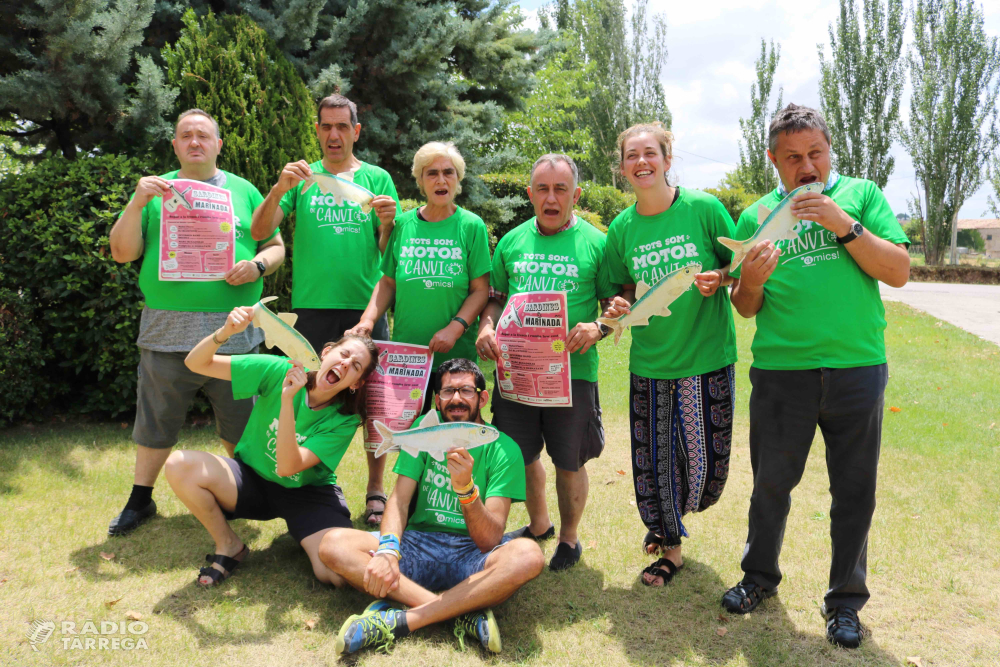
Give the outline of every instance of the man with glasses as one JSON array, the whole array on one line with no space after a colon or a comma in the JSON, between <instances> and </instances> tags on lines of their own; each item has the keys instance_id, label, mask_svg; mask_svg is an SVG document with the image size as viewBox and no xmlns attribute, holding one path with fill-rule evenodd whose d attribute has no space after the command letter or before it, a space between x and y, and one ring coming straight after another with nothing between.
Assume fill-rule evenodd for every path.
<instances>
[{"instance_id":1,"label":"man with glasses","mask_svg":"<svg viewBox=\"0 0 1000 667\"><path fill-rule=\"evenodd\" d=\"M535 541L504 534L511 503L525 500L524 464L517 444L502 432L497 440L470 451L454 447L440 463L424 451L415 457L401 450L394 469L399 475L381 523L381 536L353 529L331 529L322 542L319 553L324 563L351 586L379 598L358 615L348 618L337 637L337 653L350 654L365 648L381 648L423 626L455 618L455 632L464 646L465 633L474 636L489 652L501 651L500 633L490 607L501 603L541 572L545 558ZM412 427L419 428L434 413L439 421L484 423L480 410L488 401L484 375L473 361L456 357L439 366L435 401L437 412L430 412Z\"/></svg>"}]
</instances>

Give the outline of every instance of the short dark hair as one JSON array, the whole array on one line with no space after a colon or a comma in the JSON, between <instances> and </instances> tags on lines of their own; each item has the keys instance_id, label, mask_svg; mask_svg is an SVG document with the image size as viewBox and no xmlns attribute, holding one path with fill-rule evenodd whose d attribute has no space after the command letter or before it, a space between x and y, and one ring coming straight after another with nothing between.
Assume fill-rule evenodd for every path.
<instances>
[{"instance_id":1,"label":"short dark hair","mask_svg":"<svg viewBox=\"0 0 1000 667\"><path fill-rule=\"evenodd\" d=\"M480 368L474 361L463 358L454 358L444 362L438 367L435 378L434 389L435 393L439 393L442 387L444 374L453 374L468 373L474 376L476 389L483 392L486 388L486 383L485 378Z\"/></svg>"},{"instance_id":2,"label":"short dark hair","mask_svg":"<svg viewBox=\"0 0 1000 667\"><path fill-rule=\"evenodd\" d=\"M776 148L779 135L788 132L795 132L812 129L821 130L829 145L831 142L831 136L827 125L821 113L815 109L790 103L783 109L776 113L769 127L768 142L769 150L773 152Z\"/></svg>"},{"instance_id":3,"label":"short dark hair","mask_svg":"<svg viewBox=\"0 0 1000 667\"><path fill-rule=\"evenodd\" d=\"M356 104L344 96L336 93L319 100L317 114L317 123L322 122L321 117L321 113L324 108L348 108L350 112L351 125L357 125L358 121L357 108Z\"/></svg>"},{"instance_id":4,"label":"short dark hair","mask_svg":"<svg viewBox=\"0 0 1000 667\"><path fill-rule=\"evenodd\" d=\"M538 167L543 164L547 164L555 168L560 161L567 164L571 171L573 179L573 188L577 187L579 180L579 170L574 160L569 156L565 154L553 153L548 153L538 158L533 164L530 170L529 179L529 184L533 182L533 177Z\"/></svg>"},{"instance_id":5,"label":"short dark hair","mask_svg":"<svg viewBox=\"0 0 1000 667\"><path fill-rule=\"evenodd\" d=\"M197 108L191 108L179 114L175 123L175 135L177 127L182 120L187 117L193 115L199 115L205 117L210 120L215 130L217 138L221 138L220 129L218 123L211 114L204 110Z\"/></svg>"}]
</instances>

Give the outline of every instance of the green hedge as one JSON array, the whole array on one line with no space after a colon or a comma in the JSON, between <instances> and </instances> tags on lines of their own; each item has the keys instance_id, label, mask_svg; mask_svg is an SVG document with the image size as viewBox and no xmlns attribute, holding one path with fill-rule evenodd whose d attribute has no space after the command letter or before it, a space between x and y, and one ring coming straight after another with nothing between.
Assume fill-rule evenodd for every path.
<instances>
[{"instance_id":1,"label":"green hedge","mask_svg":"<svg viewBox=\"0 0 1000 667\"><path fill-rule=\"evenodd\" d=\"M3 395L28 405L30 399L15 394L18 390L34 396L29 408L38 416L50 409L114 415L134 408L138 350L135 344L143 299L137 283L137 263L119 265L111 258L107 235L131 195L139 178L149 173L152 166L136 158L101 156L68 161L62 158L49 158L26 172L5 177L0 188L0 283L3 292L4 331L0 340L5 353ZM21 383L11 390L11 379L19 373L37 375L38 383L28 387ZM27 415L5 402L2 415L8 419ZM25 326L27 317L36 327Z\"/></svg>"},{"instance_id":2,"label":"green hedge","mask_svg":"<svg viewBox=\"0 0 1000 667\"><path fill-rule=\"evenodd\" d=\"M30 290L24 289L19 292L0 286L0 348L3 352L0 356L0 376L3 380L0 395L0 421L11 421L41 417L42 412L35 407L46 402L45 392L49 383L45 374L45 366L53 357L52 349L43 342L42 333L35 319L36 306Z\"/></svg>"}]
</instances>

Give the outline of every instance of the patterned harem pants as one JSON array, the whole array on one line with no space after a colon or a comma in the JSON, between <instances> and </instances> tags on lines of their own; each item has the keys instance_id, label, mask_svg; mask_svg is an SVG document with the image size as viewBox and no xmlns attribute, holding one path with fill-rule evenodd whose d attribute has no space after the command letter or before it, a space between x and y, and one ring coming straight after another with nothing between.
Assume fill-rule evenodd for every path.
<instances>
[{"instance_id":1,"label":"patterned harem pants","mask_svg":"<svg viewBox=\"0 0 1000 667\"><path fill-rule=\"evenodd\" d=\"M670 380L658 380L631 374L630 409L633 475L637 505L641 519L648 529L665 538L663 544L667 547L677 546L688 534L682 522L682 515L703 510L718 502L728 477L735 396L734 364L721 369L696 376Z\"/></svg>"}]
</instances>

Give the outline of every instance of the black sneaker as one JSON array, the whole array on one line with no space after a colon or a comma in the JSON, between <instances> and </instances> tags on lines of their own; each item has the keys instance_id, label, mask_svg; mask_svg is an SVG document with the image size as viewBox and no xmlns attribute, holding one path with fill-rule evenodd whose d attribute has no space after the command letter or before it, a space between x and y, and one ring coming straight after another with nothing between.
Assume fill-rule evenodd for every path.
<instances>
[{"instance_id":1,"label":"black sneaker","mask_svg":"<svg viewBox=\"0 0 1000 667\"><path fill-rule=\"evenodd\" d=\"M553 538L555 535L554 525L550 525L550 527L540 535L533 534L530 530L530 526L527 525L511 533L514 538L527 538L532 539L538 542L544 541Z\"/></svg>"},{"instance_id":2,"label":"black sneaker","mask_svg":"<svg viewBox=\"0 0 1000 667\"><path fill-rule=\"evenodd\" d=\"M853 649L858 648L864 639L870 635L870 630L860 622L856 609L845 606L840 606L829 609L824 605L820 610L827 621L827 628L826 633L828 641L833 644L844 648Z\"/></svg>"},{"instance_id":3,"label":"black sneaker","mask_svg":"<svg viewBox=\"0 0 1000 667\"><path fill-rule=\"evenodd\" d=\"M550 570L555 571L559 571L571 568L579 562L583 551L581 543L578 541L575 547L563 542L559 543L549 565Z\"/></svg>"},{"instance_id":4,"label":"black sneaker","mask_svg":"<svg viewBox=\"0 0 1000 667\"><path fill-rule=\"evenodd\" d=\"M764 598L771 597L777 593L777 589L765 589L753 582L741 582L727 591L720 602L727 612L735 614L746 614L755 610Z\"/></svg>"},{"instance_id":5,"label":"black sneaker","mask_svg":"<svg viewBox=\"0 0 1000 667\"><path fill-rule=\"evenodd\" d=\"M124 509L121 513L110 522L108 532L109 536L123 536L129 534L145 521L156 514L157 508L155 502L151 498L149 504L141 510Z\"/></svg>"}]
</instances>

